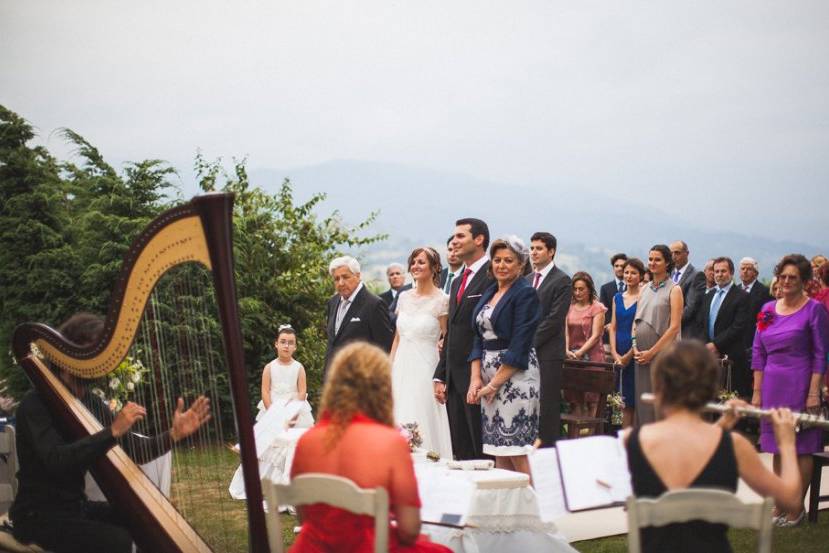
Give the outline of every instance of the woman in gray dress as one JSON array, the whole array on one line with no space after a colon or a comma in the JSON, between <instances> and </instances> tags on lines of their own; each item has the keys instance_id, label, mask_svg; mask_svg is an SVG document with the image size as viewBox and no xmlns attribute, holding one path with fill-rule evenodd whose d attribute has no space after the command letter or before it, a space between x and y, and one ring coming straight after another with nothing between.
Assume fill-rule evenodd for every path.
<instances>
[{"instance_id":1,"label":"woman in gray dress","mask_svg":"<svg viewBox=\"0 0 829 553\"><path fill-rule=\"evenodd\" d=\"M651 392L651 362L657 354L680 336L682 312L684 303L682 291L669 277L673 264L670 250L666 245L660 244L652 247L648 256L648 267L652 275L652 280L644 286L640 294L634 321L633 334L633 343L635 366L636 417L638 426L655 421L655 413L652 405L647 405L638 400L643 392Z\"/></svg>"}]
</instances>

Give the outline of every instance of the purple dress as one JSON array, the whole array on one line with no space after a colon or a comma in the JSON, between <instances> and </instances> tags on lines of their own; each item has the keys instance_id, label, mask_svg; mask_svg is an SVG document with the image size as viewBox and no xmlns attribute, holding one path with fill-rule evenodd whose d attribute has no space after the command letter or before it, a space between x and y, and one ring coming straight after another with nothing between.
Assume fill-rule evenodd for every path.
<instances>
[{"instance_id":1,"label":"purple dress","mask_svg":"<svg viewBox=\"0 0 829 553\"><path fill-rule=\"evenodd\" d=\"M829 348L829 317L821 304L811 299L798 311L789 315L780 315L775 311L776 300L766 303L763 307L758 318L764 317L769 324L763 328L759 324L753 343L753 369L764 371L761 392L762 408L788 407L795 411L804 411L812 373L825 373ZM821 429L802 429L796 436L796 448L798 455L822 451ZM760 444L763 452L778 453L771 423L763 420L761 424Z\"/></svg>"}]
</instances>

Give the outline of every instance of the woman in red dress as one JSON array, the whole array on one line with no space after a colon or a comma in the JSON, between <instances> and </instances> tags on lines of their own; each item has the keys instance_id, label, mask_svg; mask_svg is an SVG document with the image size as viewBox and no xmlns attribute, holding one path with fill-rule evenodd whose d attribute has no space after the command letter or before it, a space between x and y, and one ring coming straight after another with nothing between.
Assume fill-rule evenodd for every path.
<instances>
[{"instance_id":1,"label":"woman in red dress","mask_svg":"<svg viewBox=\"0 0 829 553\"><path fill-rule=\"evenodd\" d=\"M305 473L324 473L348 478L362 488L384 487L389 495L389 509L397 524L389 531L389 552L451 552L447 548L427 541L420 533L420 502L412 460L407 442L394 426L389 359L385 352L370 344L358 342L345 347L337 353L329 369L321 403L322 415L317 425L304 434L298 443L291 471L292 478ZM336 551L353 553L372 552L374 545L374 521L370 516L358 515L323 504L314 504L299 509L303 528L290 552L295 553Z\"/></svg>"}]
</instances>

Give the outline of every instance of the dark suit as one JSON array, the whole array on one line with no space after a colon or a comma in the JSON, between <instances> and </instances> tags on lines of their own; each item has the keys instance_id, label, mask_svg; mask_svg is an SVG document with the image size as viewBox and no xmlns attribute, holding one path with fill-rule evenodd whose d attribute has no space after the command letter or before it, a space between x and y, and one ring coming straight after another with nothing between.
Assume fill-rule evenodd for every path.
<instances>
[{"instance_id":1,"label":"dark suit","mask_svg":"<svg viewBox=\"0 0 829 553\"><path fill-rule=\"evenodd\" d=\"M744 338L744 346L746 350L752 350L753 344L756 329L756 319L763 305L774 299L770 295L769 288L764 285L757 279L752 286L749 295L749 311L750 323L745 331ZM750 362L751 360L751 354L747 353ZM739 283L740 288L743 288L743 284Z\"/></svg>"},{"instance_id":2,"label":"dark suit","mask_svg":"<svg viewBox=\"0 0 829 553\"><path fill-rule=\"evenodd\" d=\"M387 306L392 330L392 336L396 331L396 321L397 317L396 313L397 309L397 303L402 292L412 289L412 284L406 284L399 289L396 294L393 294L392 290L390 289L378 296Z\"/></svg>"},{"instance_id":3,"label":"dark suit","mask_svg":"<svg viewBox=\"0 0 829 553\"><path fill-rule=\"evenodd\" d=\"M611 322L613 306L613 299L616 293L622 292L616 280L615 279L602 285L600 289L599 298L600 302L608 309L605 313L605 325L607 325ZM602 336L602 342L605 344L609 343L609 333L604 332Z\"/></svg>"},{"instance_id":4,"label":"dark suit","mask_svg":"<svg viewBox=\"0 0 829 553\"><path fill-rule=\"evenodd\" d=\"M540 367L540 409L539 436L544 446L552 446L559 437L560 423L560 406L562 363L565 355L565 319L571 303L572 294L570 277L555 265L541 283L537 292L540 302L540 321L534 339L534 344ZM532 284L534 275L532 273L525 278Z\"/></svg>"},{"instance_id":5,"label":"dark suit","mask_svg":"<svg viewBox=\"0 0 829 553\"><path fill-rule=\"evenodd\" d=\"M412 288L412 284L406 284L398 290L396 295L394 294L392 288L378 295L378 297L390 308L396 303L397 298L399 298L400 293L404 291Z\"/></svg>"},{"instance_id":6,"label":"dark suit","mask_svg":"<svg viewBox=\"0 0 829 553\"><path fill-rule=\"evenodd\" d=\"M692 264L688 263L685 267L681 277L677 284L681 287L683 293L684 305L681 324L681 339L695 338L701 339L705 330L700 327L701 320L699 314L699 310L705 295L706 282L704 272L696 270Z\"/></svg>"},{"instance_id":7,"label":"dark suit","mask_svg":"<svg viewBox=\"0 0 829 553\"><path fill-rule=\"evenodd\" d=\"M450 269L446 267L441 270L440 277L439 286L441 290L444 290ZM457 279L462 276L463 266L462 266L453 273L453 284L455 279Z\"/></svg>"},{"instance_id":8,"label":"dark suit","mask_svg":"<svg viewBox=\"0 0 829 553\"><path fill-rule=\"evenodd\" d=\"M340 295L336 294L329 300L327 308L327 349L325 359L325 375L336 350L349 342L358 341L364 341L374 344L388 352L391 348L393 333L386 304L377 296L369 292L367 288L363 286L344 315L338 332L335 332L335 325L338 308L342 299Z\"/></svg>"},{"instance_id":9,"label":"dark suit","mask_svg":"<svg viewBox=\"0 0 829 553\"><path fill-rule=\"evenodd\" d=\"M705 295L700 312L703 325L705 343L713 342L722 356L726 354L733 363L732 372L732 388L745 398L751 396L753 376L748 365L744 343L746 330L750 323L750 309L749 295L736 285L732 285L722 300L714 324L714 333L712 337L709 332L710 312L712 303L716 297L718 288Z\"/></svg>"},{"instance_id":10,"label":"dark suit","mask_svg":"<svg viewBox=\"0 0 829 553\"><path fill-rule=\"evenodd\" d=\"M460 302L455 301L463 278L457 278L453 281L450 296L447 330L441 355L433 377L446 384L446 401L453 451L454 455L460 460L482 458L480 406L467 404L466 397L470 382L470 364L468 359L473 343L472 313L484 290L494 281L489 274L490 261L486 261L469 280Z\"/></svg>"}]
</instances>

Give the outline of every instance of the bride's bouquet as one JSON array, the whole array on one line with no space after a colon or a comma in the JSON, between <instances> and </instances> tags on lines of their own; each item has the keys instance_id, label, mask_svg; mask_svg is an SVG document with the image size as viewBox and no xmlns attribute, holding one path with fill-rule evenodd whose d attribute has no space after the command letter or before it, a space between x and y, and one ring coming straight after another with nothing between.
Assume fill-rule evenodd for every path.
<instances>
[{"instance_id":1,"label":"bride's bouquet","mask_svg":"<svg viewBox=\"0 0 829 553\"><path fill-rule=\"evenodd\" d=\"M402 436L407 440L410 450L413 451L422 445L423 441L417 421L400 425L399 430Z\"/></svg>"}]
</instances>

